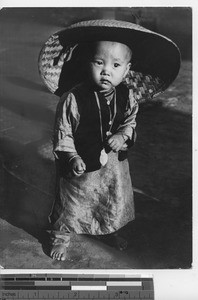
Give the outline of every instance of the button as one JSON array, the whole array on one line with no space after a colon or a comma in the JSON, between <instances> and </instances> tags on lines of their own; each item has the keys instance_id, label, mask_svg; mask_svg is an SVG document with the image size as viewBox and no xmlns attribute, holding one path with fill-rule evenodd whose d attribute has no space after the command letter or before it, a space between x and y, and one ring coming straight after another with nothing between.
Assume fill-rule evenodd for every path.
<instances>
[{"instance_id":1,"label":"button","mask_svg":"<svg viewBox=\"0 0 198 300\"><path fill-rule=\"evenodd\" d=\"M107 104L108 105L110 105L110 101L108 99Z\"/></svg>"}]
</instances>

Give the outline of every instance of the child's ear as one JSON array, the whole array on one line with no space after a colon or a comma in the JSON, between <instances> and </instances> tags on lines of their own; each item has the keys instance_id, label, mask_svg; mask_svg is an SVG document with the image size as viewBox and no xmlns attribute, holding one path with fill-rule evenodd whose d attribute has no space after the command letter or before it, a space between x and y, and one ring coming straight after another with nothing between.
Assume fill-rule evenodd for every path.
<instances>
[{"instance_id":1,"label":"child's ear","mask_svg":"<svg viewBox=\"0 0 198 300\"><path fill-rule=\"evenodd\" d=\"M131 63L129 62L126 67L126 70L124 76L125 77L129 71L131 66Z\"/></svg>"}]
</instances>

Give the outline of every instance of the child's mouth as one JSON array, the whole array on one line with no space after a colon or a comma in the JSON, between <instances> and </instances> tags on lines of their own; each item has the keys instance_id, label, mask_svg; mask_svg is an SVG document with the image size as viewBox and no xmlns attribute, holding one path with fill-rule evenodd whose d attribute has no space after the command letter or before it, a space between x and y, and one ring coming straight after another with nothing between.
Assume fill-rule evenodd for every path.
<instances>
[{"instance_id":1,"label":"child's mouth","mask_svg":"<svg viewBox=\"0 0 198 300\"><path fill-rule=\"evenodd\" d=\"M101 82L103 84L111 84L111 82L110 81L106 79L102 79Z\"/></svg>"}]
</instances>

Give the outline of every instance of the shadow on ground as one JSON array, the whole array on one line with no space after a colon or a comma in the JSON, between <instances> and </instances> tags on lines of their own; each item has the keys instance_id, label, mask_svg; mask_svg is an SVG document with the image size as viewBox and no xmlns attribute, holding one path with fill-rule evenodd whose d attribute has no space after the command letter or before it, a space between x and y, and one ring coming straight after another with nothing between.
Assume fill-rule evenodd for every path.
<instances>
[{"instance_id":1,"label":"shadow on ground","mask_svg":"<svg viewBox=\"0 0 198 300\"><path fill-rule=\"evenodd\" d=\"M136 220L120 230L128 241L129 245L128 249L122 253L125 259L124 268L128 262L129 269L138 264L138 268L191 268L191 202L190 149L191 139L189 135L191 124L191 116L164 107L158 103L141 108L138 120L138 140L136 146L129 152L129 158L134 186L143 191L146 195L135 193L136 215ZM48 138L23 146L16 142L2 141L4 157L4 200L1 218L16 227L21 228L37 239L44 246L47 239L45 231L48 227L48 218L53 201L53 193L55 178L55 172L53 158L51 152L52 146ZM77 244L83 246L83 236L79 237L73 235L73 248ZM72 258L73 252L69 265L73 267L79 267L77 260L82 254L76 253L75 264ZM89 264L94 268L101 268L101 264L95 264L93 259L89 257ZM86 237L86 243L94 247L95 243L102 244ZM112 247L105 246L110 252ZM111 268L111 264L104 267ZM14 156L11 155L14 148ZM156 197L159 201L151 198ZM88 258L88 253L84 256Z\"/></svg>"}]
</instances>

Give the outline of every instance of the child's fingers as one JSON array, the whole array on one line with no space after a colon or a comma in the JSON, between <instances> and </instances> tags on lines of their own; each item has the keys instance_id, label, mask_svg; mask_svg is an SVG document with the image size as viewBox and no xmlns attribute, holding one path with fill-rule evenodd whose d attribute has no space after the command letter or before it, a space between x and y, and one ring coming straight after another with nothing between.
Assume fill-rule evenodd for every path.
<instances>
[{"instance_id":1,"label":"child's fingers","mask_svg":"<svg viewBox=\"0 0 198 300\"><path fill-rule=\"evenodd\" d=\"M73 169L73 174L76 176L80 176L84 173L84 169Z\"/></svg>"},{"instance_id":2,"label":"child's fingers","mask_svg":"<svg viewBox=\"0 0 198 300\"><path fill-rule=\"evenodd\" d=\"M109 146L114 146L117 142L117 140L113 139L109 139L108 142Z\"/></svg>"},{"instance_id":3,"label":"child's fingers","mask_svg":"<svg viewBox=\"0 0 198 300\"><path fill-rule=\"evenodd\" d=\"M117 139L113 136L111 136L108 140L107 142L109 145L115 142L116 140Z\"/></svg>"},{"instance_id":4,"label":"child's fingers","mask_svg":"<svg viewBox=\"0 0 198 300\"><path fill-rule=\"evenodd\" d=\"M114 139L112 137L110 137L107 142L109 145Z\"/></svg>"},{"instance_id":5,"label":"child's fingers","mask_svg":"<svg viewBox=\"0 0 198 300\"><path fill-rule=\"evenodd\" d=\"M121 137L117 136L113 136L109 138L108 143L110 146L113 145L118 144L116 145L120 144L119 145L123 143L124 141Z\"/></svg>"},{"instance_id":6,"label":"child's fingers","mask_svg":"<svg viewBox=\"0 0 198 300\"><path fill-rule=\"evenodd\" d=\"M118 152L120 149L121 148L120 145L116 144L111 147L111 148L114 152Z\"/></svg>"},{"instance_id":7,"label":"child's fingers","mask_svg":"<svg viewBox=\"0 0 198 300\"><path fill-rule=\"evenodd\" d=\"M86 169L86 165L85 164L82 160L80 161L75 165L73 169L73 173L75 176L79 176L83 174Z\"/></svg>"},{"instance_id":8,"label":"child's fingers","mask_svg":"<svg viewBox=\"0 0 198 300\"><path fill-rule=\"evenodd\" d=\"M81 176L83 174L78 172L79 171L73 170L72 171L74 176Z\"/></svg>"},{"instance_id":9,"label":"child's fingers","mask_svg":"<svg viewBox=\"0 0 198 300\"><path fill-rule=\"evenodd\" d=\"M82 162L79 166L78 164L77 171L79 173L83 173L86 169L86 167L84 163Z\"/></svg>"},{"instance_id":10,"label":"child's fingers","mask_svg":"<svg viewBox=\"0 0 198 300\"><path fill-rule=\"evenodd\" d=\"M86 170L86 166L84 162L82 160L82 166L83 170Z\"/></svg>"},{"instance_id":11,"label":"child's fingers","mask_svg":"<svg viewBox=\"0 0 198 300\"><path fill-rule=\"evenodd\" d=\"M115 150L119 147L121 146L120 142L116 140L115 140L111 142L110 147L114 150Z\"/></svg>"},{"instance_id":12,"label":"child's fingers","mask_svg":"<svg viewBox=\"0 0 198 300\"><path fill-rule=\"evenodd\" d=\"M110 141L110 143L108 140L107 144L111 147L114 143L114 141Z\"/></svg>"}]
</instances>

